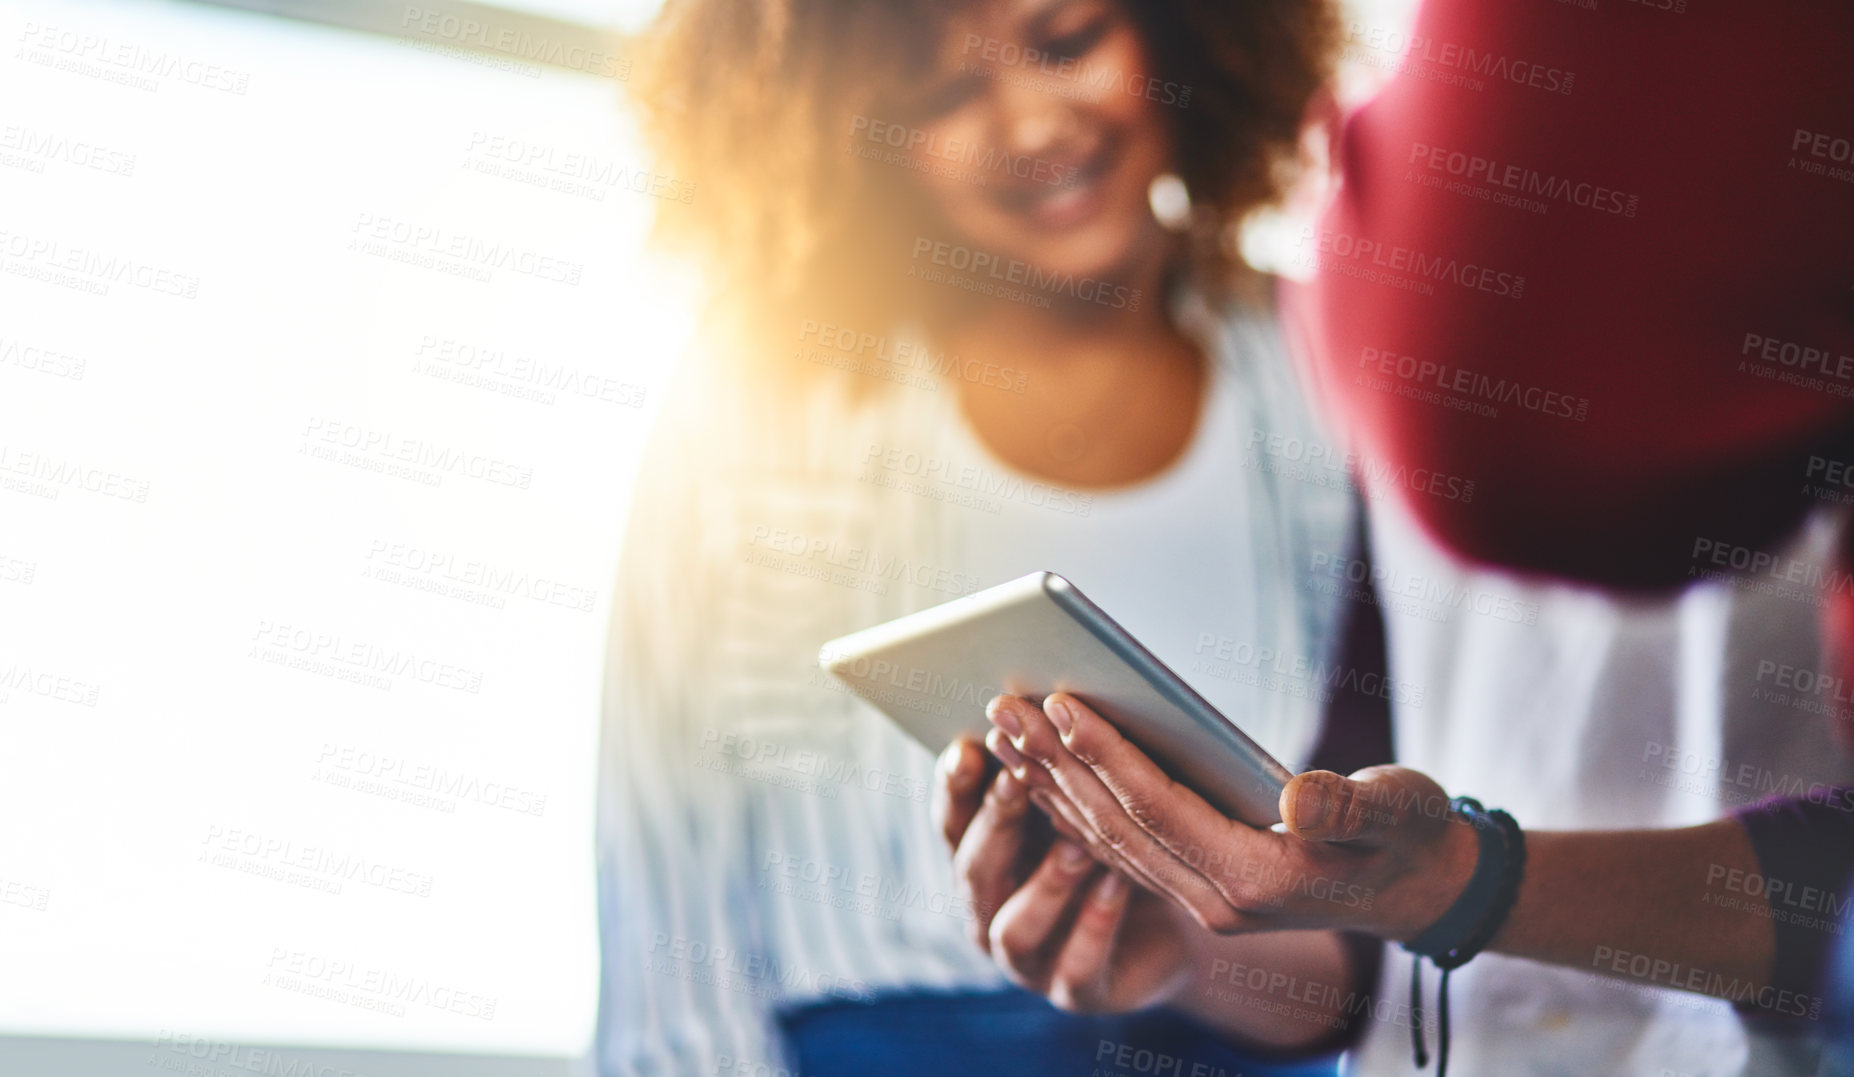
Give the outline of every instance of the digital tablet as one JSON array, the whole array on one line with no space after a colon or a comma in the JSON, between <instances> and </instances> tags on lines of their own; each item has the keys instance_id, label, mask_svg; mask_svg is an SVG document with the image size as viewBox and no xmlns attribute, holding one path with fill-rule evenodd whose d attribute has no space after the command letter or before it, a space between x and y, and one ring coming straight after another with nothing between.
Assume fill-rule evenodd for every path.
<instances>
[{"instance_id":1,"label":"digital tablet","mask_svg":"<svg viewBox=\"0 0 1854 1077\"><path fill-rule=\"evenodd\" d=\"M993 695L1014 694L1037 703L1056 690L1073 694L1111 722L1172 776L1230 816L1262 828L1279 822L1279 794L1293 774L1241 731L1062 576L1041 571L829 642L820 650L820 666L936 754L963 733L981 737L990 727L983 710Z\"/></svg>"}]
</instances>

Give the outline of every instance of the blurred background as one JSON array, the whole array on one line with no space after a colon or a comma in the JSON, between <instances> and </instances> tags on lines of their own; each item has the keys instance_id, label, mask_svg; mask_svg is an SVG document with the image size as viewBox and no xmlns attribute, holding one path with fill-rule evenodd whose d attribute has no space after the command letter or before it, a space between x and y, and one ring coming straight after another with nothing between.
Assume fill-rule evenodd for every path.
<instances>
[{"instance_id":1,"label":"blurred background","mask_svg":"<svg viewBox=\"0 0 1854 1077\"><path fill-rule=\"evenodd\" d=\"M372 0L184 3L149 0L0 2L0 970L0 1073L558 1074L588 1044L597 1003L598 940L591 855L599 683L619 537L639 452L667 375L690 333L695 281L638 253L652 214L666 202L701 209L701 177L662 174L641 154L627 114L628 37L650 20L655 0L525 0L500 6ZM1281 269L1296 223L1290 214L1256 222L1250 260ZM1353 26L1404 26L1413 1L1350 3ZM1357 99L1388 73L1352 62L1343 85Z\"/></svg>"}]
</instances>

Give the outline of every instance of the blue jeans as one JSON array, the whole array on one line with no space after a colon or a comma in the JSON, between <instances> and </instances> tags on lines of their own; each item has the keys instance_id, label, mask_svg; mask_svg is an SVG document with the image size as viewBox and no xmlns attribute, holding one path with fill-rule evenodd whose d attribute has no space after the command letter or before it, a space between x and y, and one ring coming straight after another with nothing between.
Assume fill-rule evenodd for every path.
<instances>
[{"instance_id":1,"label":"blue jeans","mask_svg":"<svg viewBox=\"0 0 1854 1077\"><path fill-rule=\"evenodd\" d=\"M793 1077L1212 1077L1330 1077L1336 1073L1336 1056L1290 1062L1269 1061L1237 1049L1197 1022L1166 1010L1126 1015L1077 1015L1059 1011L1037 995L1014 990L963 994L903 994L880 996L872 1002L833 1002L806 1007L782 1017Z\"/></svg>"}]
</instances>

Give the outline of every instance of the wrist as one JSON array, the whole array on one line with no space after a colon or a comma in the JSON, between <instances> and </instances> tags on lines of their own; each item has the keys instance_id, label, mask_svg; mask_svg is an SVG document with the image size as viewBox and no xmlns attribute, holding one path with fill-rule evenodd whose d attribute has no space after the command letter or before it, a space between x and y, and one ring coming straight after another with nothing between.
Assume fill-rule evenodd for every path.
<instances>
[{"instance_id":1,"label":"wrist","mask_svg":"<svg viewBox=\"0 0 1854 1077\"><path fill-rule=\"evenodd\" d=\"M1205 929L1183 908L1168 900L1166 906L1186 951L1185 959L1181 964L1181 973L1167 989L1167 1004L1199 1014L1216 1009L1221 1003L1211 1001L1207 996L1212 993L1219 974L1227 969L1228 962L1224 953L1229 936L1219 936Z\"/></svg>"},{"instance_id":2,"label":"wrist","mask_svg":"<svg viewBox=\"0 0 1854 1077\"><path fill-rule=\"evenodd\" d=\"M1444 915L1463 894L1473 876L1480 857L1480 839L1475 826L1449 815L1423 855L1415 857L1381 904L1383 914L1372 932L1383 938L1401 943L1413 940Z\"/></svg>"}]
</instances>

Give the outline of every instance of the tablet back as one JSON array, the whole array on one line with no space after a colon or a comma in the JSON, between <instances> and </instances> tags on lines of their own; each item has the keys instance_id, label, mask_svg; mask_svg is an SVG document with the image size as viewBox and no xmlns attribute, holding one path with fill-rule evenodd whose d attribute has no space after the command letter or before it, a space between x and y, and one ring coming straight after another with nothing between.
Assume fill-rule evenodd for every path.
<instances>
[{"instance_id":1,"label":"tablet back","mask_svg":"<svg viewBox=\"0 0 1854 1077\"><path fill-rule=\"evenodd\" d=\"M1262 827L1278 821L1278 795L1291 774L1059 575L1041 571L824 644L819 665L929 749L938 752L962 733L980 736L990 727L983 712L990 697L1012 693L1037 702L1055 690L1073 694L1099 712L1173 776L1230 816Z\"/></svg>"}]
</instances>

